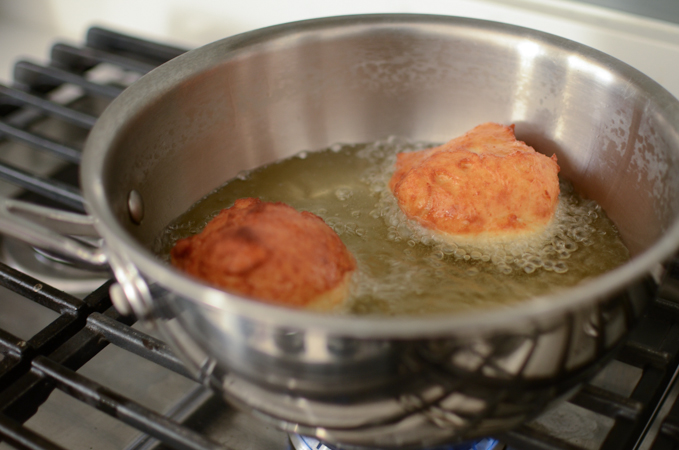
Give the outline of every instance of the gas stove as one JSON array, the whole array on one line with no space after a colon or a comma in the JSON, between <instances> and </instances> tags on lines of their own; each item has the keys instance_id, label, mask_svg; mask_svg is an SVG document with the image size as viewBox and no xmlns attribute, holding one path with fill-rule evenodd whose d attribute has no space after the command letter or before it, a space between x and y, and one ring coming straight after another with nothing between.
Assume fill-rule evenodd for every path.
<instances>
[{"instance_id":1,"label":"gas stove","mask_svg":"<svg viewBox=\"0 0 679 450\"><path fill-rule=\"evenodd\" d=\"M110 273L86 271L7 237L2 240L0 272L0 448L57 449L227 449L240 450L335 449L305 436L289 435L234 408L194 380L156 332L116 313L109 296ZM13 67L13 80L0 88L0 194L78 212L84 211L77 174L82 146L90 128L108 103L143 74L186 50L93 26L78 46L59 42L52 44L49 61L43 64L20 60ZM595 380L582 388L574 397L535 420L509 432L467 444L445 447L449 450L468 448L494 450L679 449L679 383L675 383L679 358L679 262L668 265L668 275L642 321L618 355ZM641 33L638 40L620 32L621 22L612 21L597 28L600 34L614 34L624 42L647 46L656 59L647 70L677 96L679 85L664 73L679 61L679 27L665 26L654 29L632 19L626 24ZM592 24L582 19L578 25L584 30ZM615 54L618 43L602 50Z\"/></svg>"}]
</instances>

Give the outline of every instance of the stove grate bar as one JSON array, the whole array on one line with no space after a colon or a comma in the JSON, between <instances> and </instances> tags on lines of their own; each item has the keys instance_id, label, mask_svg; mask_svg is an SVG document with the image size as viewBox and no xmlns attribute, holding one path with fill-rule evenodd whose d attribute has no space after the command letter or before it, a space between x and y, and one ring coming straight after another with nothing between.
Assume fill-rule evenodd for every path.
<instances>
[{"instance_id":1,"label":"stove grate bar","mask_svg":"<svg viewBox=\"0 0 679 450\"><path fill-rule=\"evenodd\" d=\"M21 357L29 357L45 348L51 341L58 340L64 331L74 324L76 316L70 315L61 315L27 341L13 335L2 330L1 344L5 346L7 350ZM2 372L0 372L0 380L2 380Z\"/></svg>"},{"instance_id":2,"label":"stove grate bar","mask_svg":"<svg viewBox=\"0 0 679 450\"><path fill-rule=\"evenodd\" d=\"M57 202L63 206L69 207L80 212L85 212L84 203L84 199L79 189L60 181L32 174L24 170L6 163L0 163L0 179L6 181L26 190L39 195L43 197Z\"/></svg>"},{"instance_id":3,"label":"stove grate bar","mask_svg":"<svg viewBox=\"0 0 679 450\"><path fill-rule=\"evenodd\" d=\"M4 347L3 352L4 356L10 354L15 357L6 364L0 364L0 385L8 386L28 370L28 362L33 357L39 354L49 354L57 347L81 328L82 322L76 315L66 314L58 317L27 341L0 329L0 347Z\"/></svg>"},{"instance_id":4,"label":"stove grate bar","mask_svg":"<svg viewBox=\"0 0 679 450\"><path fill-rule=\"evenodd\" d=\"M679 364L679 325L672 315L668 315L661 309L654 302L649 309L646 317L657 331L667 326L667 329L655 336L655 344L652 351L644 352L649 358L646 363L639 366L644 369L643 374L631 395L629 400L638 401L645 406L636 419L630 420L625 417L617 417L615 422L600 450L618 450L622 448L632 448L639 439L647 430L647 425L655 413L657 405L661 402L666 388L669 384ZM667 355L666 363L659 365L657 355ZM637 344L636 348L647 348L646 345ZM630 344L636 342L631 340Z\"/></svg>"},{"instance_id":5,"label":"stove grate bar","mask_svg":"<svg viewBox=\"0 0 679 450\"><path fill-rule=\"evenodd\" d=\"M86 302L64 292L54 288L30 276L10 267L3 263L0 263L0 285L58 313L75 313L81 310L86 306Z\"/></svg>"},{"instance_id":6,"label":"stove grate bar","mask_svg":"<svg viewBox=\"0 0 679 450\"><path fill-rule=\"evenodd\" d=\"M147 73L157 67L157 64L147 63L130 57L118 55L110 52L87 47L81 48L61 43L57 43L52 47L51 56L51 60L54 66L60 68L83 72L101 63L108 63L122 68L126 70L137 72L143 74Z\"/></svg>"},{"instance_id":7,"label":"stove grate bar","mask_svg":"<svg viewBox=\"0 0 679 450\"><path fill-rule=\"evenodd\" d=\"M634 421L644 409L644 403L637 400L630 399L592 385L587 385L572 397L569 401L576 405L597 413L614 419L623 418Z\"/></svg>"},{"instance_id":8,"label":"stove grate bar","mask_svg":"<svg viewBox=\"0 0 679 450\"><path fill-rule=\"evenodd\" d=\"M54 382L58 388L67 394L95 408L171 445L177 449L196 450L224 450L223 446L170 420L115 392L64 367L45 357L39 356L33 362L33 367Z\"/></svg>"},{"instance_id":9,"label":"stove grate bar","mask_svg":"<svg viewBox=\"0 0 679 450\"><path fill-rule=\"evenodd\" d=\"M51 139L14 127L0 120L0 133L11 140L17 141L39 150L47 151L68 162L79 164L82 158L82 151L60 143Z\"/></svg>"},{"instance_id":10,"label":"stove grate bar","mask_svg":"<svg viewBox=\"0 0 679 450\"><path fill-rule=\"evenodd\" d=\"M587 450L579 446L576 446L560 439L532 429L526 426L521 427L498 436L497 437L500 441L504 443L510 448L520 450Z\"/></svg>"},{"instance_id":11,"label":"stove grate bar","mask_svg":"<svg viewBox=\"0 0 679 450\"><path fill-rule=\"evenodd\" d=\"M64 448L46 439L38 433L36 433L4 415L0 414L0 435L13 446L20 449L33 450L65 450Z\"/></svg>"},{"instance_id":12,"label":"stove grate bar","mask_svg":"<svg viewBox=\"0 0 679 450\"><path fill-rule=\"evenodd\" d=\"M99 84L88 80L81 75L54 67L46 67L27 61L23 60L16 63L14 70L14 79L18 87L39 92L46 92L51 90L64 84L71 84L79 87L89 94L112 99L118 96L125 89L123 88L106 84Z\"/></svg>"},{"instance_id":13,"label":"stove grate bar","mask_svg":"<svg viewBox=\"0 0 679 450\"><path fill-rule=\"evenodd\" d=\"M72 184L65 183L54 177L44 177L15 166L6 160L0 163L0 179L25 190L39 195L43 198L55 201L62 206L70 208L80 212L84 212L84 200L79 189ZM3 117L3 121L6 125L15 129L25 129L44 117L45 113L34 108L20 108L15 110ZM0 139L7 137L0 131Z\"/></svg>"},{"instance_id":14,"label":"stove grate bar","mask_svg":"<svg viewBox=\"0 0 679 450\"><path fill-rule=\"evenodd\" d=\"M92 128L97 120L97 117L72 109L66 106L23 91L0 85L0 96L3 96L20 106L31 106L36 108L43 112L87 129Z\"/></svg>"},{"instance_id":15,"label":"stove grate bar","mask_svg":"<svg viewBox=\"0 0 679 450\"><path fill-rule=\"evenodd\" d=\"M642 368L649 365L659 369L664 369L670 362L671 358L671 354L665 351L651 347L636 341L627 341L616 358L622 361L633 366Z\"/></svg>"},{"instance_id":16,"label":"stove grate bar","mask_svg":"<svg viewBox=\"0 0 679 450\"><path fill-rule=\"evenodd\" d=\"M158 65L170 60L188 51L182 48L134 37L98 27L91 27L87 33L86 42L88 47L106 51L136 55L145 58Z\"/></svg>"},{"instance_id":17,"label":"stove grate bar","mask_svg":"<svg viewBox=\"0 0 679 450\"><path fill-rule=\"evenodd\" d=\"M22 339L0 328L0 347L3 349L2 354L4 355L9 352L15 355L19 356L23 353L26 348L26 342ZM0 377L2 373L2 370L0 370Z\"/></svg>"},{"instance_id":18,"label":"stove grate bar","mask_svg":"<svg viewBox=\"0 0 679 450\"><path fill-rule=\"evenodd\" d=\"M8 361L6 365L0 365L0 385L8 386L18 379L30 369L30 360L37 355L44 354L49 354L70 337L82 327L82 321L77 316L67 315L62 315L57 318L30 339L28 341L24 341L6 332L3 341L2 346L6 346L6 351L2 350L5 355L9 352L15 357Z\"/></svg>"},{"instance_id":19,"label":"stove grate bar","mask_svg":"<svg viewBox=\"0 0 679 450\"><path fill-rule=\"evenodd\" d=\"M84 299L87 307L72 328L66 330L58 336L54 336L39 352L28 352L14 371L19 373L12 374L16 381L6 384L0 382L0 410L15 420L24 421L31 417L42 403L47 399L53 388L41 375L31 368L31 361L42 355L48 355L54 361L72 370L76 370L95 356L109 344L100 335L85 327L86 322L84 318L86 314L107 310L105 314L118 318L122 321L131 322L130 319L121 317L111 306L108 290L110 283L106 283Z\"/></svg>"},{"instance_id":20,"label":"stove grate bar","mask_svg":"<svg viewBox=\"0 0 679 450\"><path fill-rule=\"evenodd\" d=\"M42 283L35 279L12 268L0 263L0 285L30 300L60 314L60 315L26 341L4 330L0 330L0 347L5 355L10 354L14 357L3 361L0 365L0 386L9 386L25 374L30 368L30 360L38 355L44 355L52 353L82 329L86 322L86 317L93 312L110 306L110 304L91 300L92 295L84 300L79 299ZM0 395L8 391L0 391Z\"/></svg>"},{"instance_id":21,"label":"stove grate bar","mask_svg":"<svg viewBox=\"0 0 679 450\"><path fill-rule=\"evenodd\" d=\"M164 342L130 327L102 314L94 313L87 318L88 328L98 333L108 341L118 347L131 352L183 376L198 382L186 368L182 361L176 356Z\"/></svg>"},{"instance_id":22,"label":"stove grate bar","mask_svg":"<svg viewBox=\"0 0 679 450\"><path fill-rule=\"evenodd\" d=\"M201 407L213 398L215 394L208 389L201 386L197 386L165 415L167 417L176 422L183 424L185 420L189 418ZM125 450L157 450L161 442L154 438L146 434L142 434L129 444Z\"/></svg>"}]
</instances>

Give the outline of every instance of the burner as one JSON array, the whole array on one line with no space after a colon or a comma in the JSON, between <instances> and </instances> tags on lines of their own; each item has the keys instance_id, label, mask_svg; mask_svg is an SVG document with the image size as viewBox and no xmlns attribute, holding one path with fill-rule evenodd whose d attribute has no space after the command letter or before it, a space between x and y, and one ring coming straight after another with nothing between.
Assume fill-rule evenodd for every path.
<instances>
[{"instance_id":1,"label":"burner","mask_svg":"<svg viewBox=\"0 0 679 450\"><path fill-rule=\"evenodd\" d=\"M490 438L484 438L478 441L430 448L425 450L499 450L498 445L500 445L496 439ZM292 444L292 448L296 450L343 450L341 449L321 442L314 438L295 434L290 434L290 440Z\"/></svg>"},{"instance_id":2,"label":"burner","mask_svg":"<svg viewBox=\"0 0 679 450\"><path fill-rule=\"evenodd\" d=\"M4 238L0 244L0 259L11 267L42 281L51 286L77 297L81 297L95 290L110 278L110 273L103 271L89 271L63 261L58 260L52 256L44 253L27 244L11 238Z\"/></svg>"}]
</instances>

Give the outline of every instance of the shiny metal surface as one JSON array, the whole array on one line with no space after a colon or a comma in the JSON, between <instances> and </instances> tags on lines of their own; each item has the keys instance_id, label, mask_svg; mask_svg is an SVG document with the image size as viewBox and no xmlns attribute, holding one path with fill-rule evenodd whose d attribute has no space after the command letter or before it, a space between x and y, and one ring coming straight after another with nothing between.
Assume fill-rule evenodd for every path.
<instances>
[{"instance_id":1,"label":"shiny metal surface","mask_svg":"<svg viewBox=\"0 0 679 450\"><path fill-rule=\"evenodd\" d=\"M676 250L679 239L679 102L657 84L619 61L581 45L538 32L495 23L448 17L388 15L332 18L278 26L225 39L179 57L147 75L123 93L102 116L88 139L82 169L84 193L117 275L135 266L150 283L155 321L200 377L236 404L279 427L343 446L427 446L496 433L529 419L572 392L606 363L636 320L656 285L649 275ZM440 142L486 120L516 124L517 136L546 154L557 153L563 174L581 193L598 201L616 223L634 258L622 267L572 289L509 309L435 318L361 318L326 316L265 305L210 288L177 272L152 254L154 239L166 224L203 196L240 172L301 151L323 148L337 142L367 142L393 135ZM144 217L138 225L130 219L126 200L133 189L144 199ZM135 290L143 288L135 274Z\"/></svg>"},{"instance_id":2,"label":"shiny metal surface","mask_svg":"<svg viewBox=\"0 0 679 450\"><path fill-rule=\"evenodd\" d=\"M131 190L128 196L128 208L131 220L136 224L140 224L144 216L143 200L139 193L135 190Z\"/></svg>"},{"instance_id":3,"label":"shiny metal surface","mask_svg":"<svg viewBox=\"0 0 679 450\"><path fill-rule=\"evenodd\" d=\"M96 219L93 217L6 198L0 198L0 225L3 233L14 237L42 249L55 252L73 258L76 262L86 264L94 268L107 267L108 257L97 240L89 240L85 242L72 236L99 237L94 227Z\"/></svg>"}]
</instances>

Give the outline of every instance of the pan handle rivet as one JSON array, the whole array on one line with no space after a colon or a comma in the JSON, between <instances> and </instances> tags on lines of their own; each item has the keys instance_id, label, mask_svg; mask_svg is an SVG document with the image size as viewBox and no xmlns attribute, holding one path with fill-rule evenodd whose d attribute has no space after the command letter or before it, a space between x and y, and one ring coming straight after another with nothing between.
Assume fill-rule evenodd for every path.
<instances>
[{"instance_id":1,"label":"pan handle rivet","mask_svg":"<svg viewBox=\"0 0 679 450\"><path fill-rule=\"evenodd\" d=\"M128 196L128 209L130 217L133 222L138 225L140 224L144 216L144 210L143 201L141 196L137 190L131 190Z\"/></svg>"}]
</instances>

